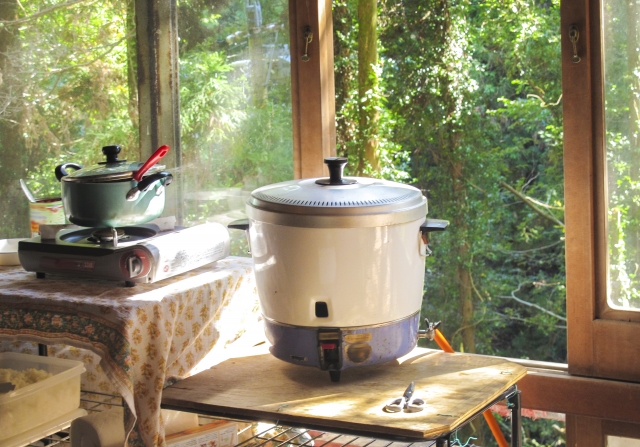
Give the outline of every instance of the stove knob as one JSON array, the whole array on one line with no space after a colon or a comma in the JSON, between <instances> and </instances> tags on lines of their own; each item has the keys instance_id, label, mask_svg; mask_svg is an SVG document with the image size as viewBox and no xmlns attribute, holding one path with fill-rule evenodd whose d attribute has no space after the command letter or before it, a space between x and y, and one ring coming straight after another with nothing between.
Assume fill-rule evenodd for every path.
<instances>
[{"instance_id":1,"label":"stove knob","mask_svg":"<svg viewBox=\"0 0 640 447\"><path fill-rule=\"evenodd\" d=\"M126 263L127 269L131 278L135 277L141 274L143 270L144 265L142 260L139 256L134 254L127 258Z\"/></svg>"},{"instance_id":2,"label":"stove knob","mask_svg":"<svg viewBox=\"0 0 640 447\"><path fill-rule=\"evenodd\" d=\"M122 254L119 264L121 272L124 277L133 279L135 278L142 279L144 276L149 274L151 270L151 262L148 253L138 248L134 248L133 250L128 250Z\"/></svg>"}]
</instances>

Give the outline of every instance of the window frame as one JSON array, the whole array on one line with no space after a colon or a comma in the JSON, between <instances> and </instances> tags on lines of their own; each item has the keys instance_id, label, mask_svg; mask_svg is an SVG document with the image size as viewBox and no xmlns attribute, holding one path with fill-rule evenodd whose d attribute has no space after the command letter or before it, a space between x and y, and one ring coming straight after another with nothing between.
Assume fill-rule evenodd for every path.
<instances>
[{"instance_id":1,"label":"window frame","mask_svg":"<svg viewBox=\"0 0 640 447\"><path fill-rule=\"evenodd\" d=\"M640 345L636 341L640 339L640 316L638 312L613 310L607 304L608 264L607 237L607 206L604 117L604 97L600 0L575 0L562 2L561 13L565 187L566 255L567 288L568 367L571 374L593 377L640 382ZM568 37L569 27L576 24L581 34L578 44L580 63L572 63L573 49Z\"/></svg>"}]
</instances>

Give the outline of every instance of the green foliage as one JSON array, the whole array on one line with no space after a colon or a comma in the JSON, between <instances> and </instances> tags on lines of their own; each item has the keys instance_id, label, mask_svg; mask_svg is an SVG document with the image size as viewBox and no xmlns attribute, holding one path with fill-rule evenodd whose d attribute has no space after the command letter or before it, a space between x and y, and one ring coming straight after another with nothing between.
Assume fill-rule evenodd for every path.
<instances>
[{"instance_id":1,"label":"green foliage","mask_svg":"<svg viewBox=\"0 0 640 447\"><path fill-rule=\"evenodd\" d=\"M492 0L468 2L449 0L381 0L379 9L380 41L379 91L372 91L381 117L380 137L391 150L380 152L388 177L413 183L425 192L429 200L429 216L451 220L449 230L432 238L433 257L427 260L426 286L423 316L444 321L442 329L455 347L484 353L564 362L566 353L564 266L564 228L556 222L563 220L563 187L559 23L559 2L531 3ZM336 3L336 58L339 149L353 158L353 148L358 146L357 91L344 78L355 79L357 30L352 27L356 0ZM462 298L473 302L473 314L462 316ZM514 188L521 196L514 195L504 185ZM462 335L471 328L472 339Z\"/></svg>"},{"instance_id":2,"label":"green foliage","mask_svg":"<svg viewBox=\"0 0 640 447\"><path fill-rule=\"evenodd\" d=\"M207 44L201 44L180 59L180 67L181 129L181 134L188 151L194 152L196 157L198 150L193 145L220 141L229 138L229 134L235 131L245 117L243 95L241 86L230 84L227 75L233 68L228 64L224 53L212 51Z\"/></svg>"},{"instance_id":3,"label":"green foliage","mask_svg":"<svg viewBox=\"0 0 640 447\"><path fill-rule=\"evenodd\" d=\"M287 65L286 78L282 77L283 68L282 45L289 41L286 29L280 24L287 10L285 2L275 1L262 4L262 28L250 30L251 11L246 2L231 2L213 5L190 2L180 2L181 22L180 96L181 108L181 132L184 151L184 170L188 191L203 191L234 187L249 190L265 184L287 180L293 177L291 126L290 85ZM190 222L201 221L210 216L224 214L225 210L214 203L187 217ZM266 92L266 100L258 106L253 97L256 93L252 89L255 84L263 85L262 93ZM259 60L252 59L251 44L259 46ZM266 79L253 79L262 74Z\"/></svg>"},{"instance_id":4,"label":"green foliage","mask_svg":"<svg viewBox=\"0 0 640 447\"><path fill-rule=\"evenodd\" d=\"M227 166L228 175L233 178L241 179L246 188L251 189L264 185L292 179L293 173L291 158L293 151L291 135L291 111L288 104L278 104L268 103L265 108L253 110L250 116L241 128L231 150L232 157L234 161L232 166Z\"/></svg>"},{"instance_id":5,"label":"green foliage","mask_svg":"<svg viewBox=\"0 0 640 447\"><path fill-rule=\"evenodd\" d=\"M79 3L66 7L54 7L47 1L29 0L12 9L8 6L2 8L0 20L4 20L0 33L2 80L0 87L0 130L3 159L0 165L0 192L4 198L0 206L0 215L3 219L3 237L27 236L29 232L27 204L19 189L18 178L27 178L38 196L60 195L59 186L53 175L54 166L64 161L73 161L85 165L94 163L103 158L99 148L108 144L120 144L124 149L123 158L139 159L137 117L130 114L130 98L127 81L129 75L127 63L126 38L133 30L127 29L128 3L108 1L97 3ZM38 14L47 9L47 14Z\"/></svg>"},{"instance_id":6,"label":"green foliage","mask_svg":"<svg viewBox=\"0 0 640 447\"><path fill-rule=\"evenodd\" d=\"M395 128L403 122L403 118L388 106L386 78L383 74L385 63L390 62L382 58L377 65L371 67L371 88L365 92L364 98L358 95L357 77L351 75L357 71L357 46L358 28L356 18L357 4L353 1L341 1L334 3L334 21L336 46L342 50L341 55L335 57L336 80L338 93L336 100L337 148L338 155L350 158L345 170L347 175L354 175L358 174L370 177L378 177L400 182L411 183L410 166L410 158L408 152L402 149L402 145L394 136ZM374 171L369 163L365 163L362 173L356 172L363 156L361 149L365 140L373 136L377 138L380 163L380 171ZM373 129L369 126L359 127L359 114L362 109L369 117L372 111L376 112L378 120Z\"/></svg>"},{"instance_id":7,"label":"green foliage","mask_svg":"<svg viewBox=\"0 0 640 447\"><path fill-rule=\"evenodd\" d=\"M523 418L522 431L522 447L562 447L566 445L564 423L555 420L547 419L535 419ZM511 429L510 420L494 413L498 423L504 433L509 433ZM493 446L497 444L488 432L483 441L476 444L484 446Z\"/></svg>"}]
</instances>

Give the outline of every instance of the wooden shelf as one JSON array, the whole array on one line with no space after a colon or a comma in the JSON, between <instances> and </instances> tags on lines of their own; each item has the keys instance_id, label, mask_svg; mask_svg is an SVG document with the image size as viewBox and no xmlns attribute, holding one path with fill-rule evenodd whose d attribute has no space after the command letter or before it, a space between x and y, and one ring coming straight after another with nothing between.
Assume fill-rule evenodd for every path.
<instances>
[{"instance_id":1,"label":"wooden shelf","mask_svg":"<svg viewBox=\"0 0 640 447\"><path fill-rule=\"evenodd\" d=\"M334 383L330 381L328 372L289 364L281 361L268 354L231 359L165 389L162 396L162 407L232 418L278 422L294 426L361 434L388 439L419 440L436 439L454 431L504 396L526 373L526 368L500 358L448 353L416 347L411 353L397 361L381 365L343 370L340 382ZM384 405L402 394L411 381L415 382L415 395L426 401L425 409L417 413L385 413Z\"/></svg>"}]
</instances>

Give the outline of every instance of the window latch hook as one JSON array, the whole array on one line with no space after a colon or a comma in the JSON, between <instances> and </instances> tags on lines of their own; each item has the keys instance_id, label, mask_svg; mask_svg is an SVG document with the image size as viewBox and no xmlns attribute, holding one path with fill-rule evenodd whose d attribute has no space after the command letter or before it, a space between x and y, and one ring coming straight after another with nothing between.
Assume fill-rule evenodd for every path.
<instances>
[{"instance_id":1,"label":"window latch hook","mask_svg":"<svg viewBox=\"0 0 640 447\"><path fill-rule=\"evenodd\" d=\"M569 38L572 44L573 49L573 53L572 62L575 63L580 63L581 59L578 55L577 47L577 43L579 39L580 34L576 24L570 26L569 31Z\"/></svg>"}]
</instances>

